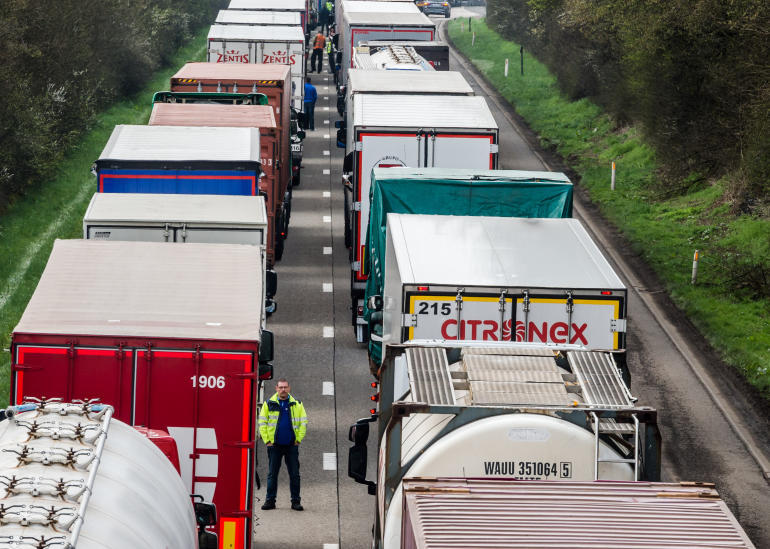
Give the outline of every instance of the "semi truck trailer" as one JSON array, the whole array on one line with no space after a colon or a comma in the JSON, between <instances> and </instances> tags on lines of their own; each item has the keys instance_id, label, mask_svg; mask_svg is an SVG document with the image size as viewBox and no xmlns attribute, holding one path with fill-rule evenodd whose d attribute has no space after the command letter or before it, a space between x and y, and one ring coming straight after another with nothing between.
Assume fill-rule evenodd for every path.
<instances>
[{"instance_id":1,"label":"semi truck trailer","mask_svg":"<svg viewBox=\"0 0 770 549\"><path fill-rule=\"evenodd\" d=\"M220 24L253 25L284 26L284 25L302 27L302 17L301 12L277 11L258 11L236 10L219 10L215 23Z\"/></svg>"},{"instance_id":2,"label":"semi truck trailer","mask_svg":"<svg viewBox=\"0 0 770 549\"><path fill-rule=\"evenodd\" d=\"M301 29L303 33L308 32L308 25L310 21L311 9L310 0L231 0L227 9L232 11L236 10L250 12L286 12L299 14L300 18Z\"/></svg>"}]
</instances>

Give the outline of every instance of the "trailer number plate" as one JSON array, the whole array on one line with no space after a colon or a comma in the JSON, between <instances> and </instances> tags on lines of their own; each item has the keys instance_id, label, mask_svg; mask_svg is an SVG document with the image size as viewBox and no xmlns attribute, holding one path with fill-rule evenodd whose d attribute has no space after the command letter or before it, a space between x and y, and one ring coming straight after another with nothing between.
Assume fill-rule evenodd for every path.
<instances>
[{"instance_id":1,"label":"trailer number plate","mask_svg":"<svg viewBox=\"0 0 770 549\"><path fill-rule=\"evenodd\" d=\"M302 144L298 143L292 143L291 146L291 152L301 152L302 150Z\"/></svg>"},{"instance_id":2,"label":"trailer number plate","mask_svg":"<svg viewBox=\"0 0 770 549\"><path fill-rule=\"evenodd\" d=\"M199 388L224 389L226 385L225 380L225 376L204 376L202 375L197 377L195 376L191 376L192 386Z\"/></svg>"},{"instance_id":3,"label":"trailer number plate","mask_svg":"<svg viewBox=\"0 0 770 549\"><path fill-rule=\"evenodd\" d=\"M567 479L572 478L572 462L521 461L483 461L484 474L488 476L497 476L514 477L520 480L535 480L560 479Z\"/></svg>"}]
</instances>

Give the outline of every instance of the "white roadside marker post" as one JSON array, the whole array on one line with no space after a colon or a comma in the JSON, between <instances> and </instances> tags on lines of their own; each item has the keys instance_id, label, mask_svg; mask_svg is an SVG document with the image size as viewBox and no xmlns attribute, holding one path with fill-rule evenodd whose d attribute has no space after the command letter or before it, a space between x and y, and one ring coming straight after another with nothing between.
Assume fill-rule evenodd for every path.
<instances>
[{"instance_id":1,"label":"white roadside marker post","mask_svg":"<svg viewBox=\"0 0 770 549\"><path fill-rule=\"evenodd\" d=\"M616 164L613 160L611 167L611 190L615 191L616 183Z\"/></svg>"},{"instance_id":2,"label":"white roadside marker post","mask_svg":"<svg viewBox=\"0 0 770 549\"><path fill-rule=\"evenodd\" d=\"M691 282L692 286L696 284L699 256L699 250L696 249L694 253L693 260L692 269Z\"/></svg>"}]
</instances>

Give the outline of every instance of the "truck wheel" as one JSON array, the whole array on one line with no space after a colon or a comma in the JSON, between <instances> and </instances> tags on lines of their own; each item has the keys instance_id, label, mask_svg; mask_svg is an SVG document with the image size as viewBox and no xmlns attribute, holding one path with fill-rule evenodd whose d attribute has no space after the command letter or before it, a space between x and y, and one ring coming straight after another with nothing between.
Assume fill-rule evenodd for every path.
<instances>
[{"instance_id":1,"label":"truck wheel","mask_svg":"<svg viewBox=\"0 0 770 549\"><path fill-rule=\"evenodd\" d=\"M300 175L302 175L298 172L296 176L292 176L292 187L295 187L300 185Z\"/></svg>"},{"instance_id":2,"label":"truck wheel","mask_svg":"<svg viewBox=\"0 0 770 549\"><path fill-rule=\"evenodd\" d=\"M274 254L275 256L275 260L277 261L281 260L284 251L285 245L285 239L280 235L276 235L275 248Z\"/></svg>"}]
</instances>

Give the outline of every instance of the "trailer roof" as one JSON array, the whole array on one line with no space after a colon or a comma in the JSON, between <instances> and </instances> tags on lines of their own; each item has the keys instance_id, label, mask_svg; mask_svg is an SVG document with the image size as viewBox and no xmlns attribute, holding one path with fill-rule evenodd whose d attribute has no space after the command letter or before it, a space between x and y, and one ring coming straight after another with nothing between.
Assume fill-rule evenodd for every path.
<instances>
[{"instance_id":1,"label":"trailer roof","mask_svg":"<svg viewBox=\"0 0 770 549\"><path fill-rule=\"evenodd\" d=\"M344 0L341 6L345 13L384 13L388 12L393 13L422 13L412 0L381 0L377 1L367 0Z\"/></svg>"},{"instance_id":2,"label":"trailer roof","mask_svg":"<svg viewBox=\"0 0 770 549\"><path fill-rule=\"evenodd\" d=\"M257 128L157 126L125 125L117 125L98 160L149 161L245 161L260 162L259 132Z\"/></svg>"},{"instance_id":3,"label":"trailer roof","mask_svg":"<svg viewBox=\"0 0 770 549\"><path fill-rule=\"evenodd\" d=\"M556 547L560 548L619 547L630 549L697 547L750 549L755 547L712 485L689 483L530 481L492 479L423 479L404 479L404 535L410 543L401 546L422 549L454 547L495 548Z\"/></svg>"},{"instance_id":4,"label":"trailer roof","mask_svg":"<svg viewBox=\"0 0 770 549\"><path fill-rule=\"evenodd\" d=\"M473 128L498 129L497 124L484 98L475 96L425 95L403 95L361 94L354 98L353 126L383 127L454 128Z\"/></svg>"},{"instance_id":5,"label":"trailer roof","mask_svg":"<svg viewBox=\"0 0 770 549\"><path fill-rule=\"evenodd\" d=\"M351 93L368 93L391 94L395 93L412 94L422 93L440 95L473 95L474 92L461 73L453 71L433 71L407 72L374 70L348 69L347 86Z\"/></svg>"},{"instance_id":6,"label":"trailer roof","mask_svg":"<svg viewBox=\"0 0 770 549\"><path fill-rule=\"evenodd\" d=\"M171 80L182 79L207 80L215 80L224 82L241 81L255 82L276 80L285 81L289 79L290 71L290 66L281 64L239 63L224 63L192 62L186 64L173 76Z\"/></svg>"},{"instance_id":7,"label":"trailer roof","mask_svg":"<svg viewBox=\"0 0 770 549\"><path fill-rule=\"evenodd\" d=\"M210 29L208 35L208 40L247 40L272 42L276 41L285 42L300 42L304 45L305 37L301 28L297 26L277 25L231 25L213 24Z\"/></svg>"},{"instance_id":8,"label":"trailer roof","mask_svg":"<svg viewBox=\"0 0 770 549\"><path fill-rule=\"evenodd\" d=\"M263 304L261 251L255 246L220 244L199 244L171 245L167 243L79 240L56 240L46 267L21 319L13 332L20 333L168 338L242 341L260 341Z\"/></svg>"},{"instance_id":9,"label":"trailer roof","mask_svg":"<svg viewBox=\"0 0 770 549\"><path fill-rule=\"evenodd\" d=\"M267 220L264 196L203 195L120 193L94 193L84 217L85 223L112 222L157 222L252 226L258 228L266 226Z\"/></svg>"},{"instance_id":10,"label":"trailer roof","mask_svg":"<svg viewBox=\"0 0 770 549\"><path fill-rule=\"evenodd\" d=\"M454 168L427 168L396 167L392 168L374 168L373 171L376 175L375 179L379 181L399 180L403 179L425 181L435 181L439 180L454 181L493 182L497 181L508 182L535 182L572 184L567 175L561 172L532 171L518 170L489 170Z\"/></svg>"},{"instance_id":11,"label":"trailer roof","mask_svg":"<svg viewBox=\"0 0 770 549\"><path fill-rule=\"evenodd\" d=\"M435 23L417 8L414 4L391 3L387 6L411 6L415 8L416 12L409 9L381 9L379 5L375 8L351 12L344 8L344 19L349 25L380 27L402 26L431 28L435 30L436 26ZM379 2L361 2L361 4L375 5L379 4Z\"/></svg>"},{"instance_id":12,"label":"trailer roof","mask_svg":"<svg viewBox=\"0 0 770 549\"><path fill-rule=\"evenodd\" d=\"M365 40L359 43L359 46L367 46L373 48L392 45L417 47L422 48L448 48L448 44L445 42L436 40L434 41L424 41L402 40L377 40L367 41Z\"/></svg>"},{"instance_id":13,"label":"trailer roof","mask_svg":"<svg viewBox=\"0 0 770 549\"><path fill-rule=\"evenodd\" d=\"M239 10L219 10L215 23L220 24L283 25L301 25L301 17L298 12L280 11L261 11Z\"/></svg>"},{"instance_id":14,"label":"trailer roof","mask_svg":"<svg viewBox=\"0 0 770 549\"><path fill-rule=\"evenodd\" d=\"M188 126L231 127L276 128L276 122L272 107L257 105L226 105L199 103L155 103L148 124L164 126Z\"/></svg>"},{"instance_id":15,"label":"trailer roof","mask_svg":"<svg viewBox=\"0 0 770 549\"><path fill-rule=\"evenodd\" d=\"M396 258L403 282L407 284L444 284L455 285L461 282L464 287L482 286L501 287L591 289L625 289L624 285L578 220L572 219L518 218L471 216L444 216L399 214L389 213L387 217L387 233L394 243Z\"/></svg>"},{"instance_id":16,"label":"trailer roof","mask_svg":"<svg viewBox=\"0 0 770 549\"><path fill-rule=\"evenodd\" d=\"M231 0L228 10L256 10L279 11L300 11L304 12L306 8L306 0Z\"/></svg>"}]
</instances>

